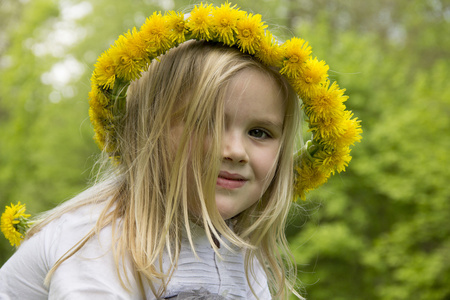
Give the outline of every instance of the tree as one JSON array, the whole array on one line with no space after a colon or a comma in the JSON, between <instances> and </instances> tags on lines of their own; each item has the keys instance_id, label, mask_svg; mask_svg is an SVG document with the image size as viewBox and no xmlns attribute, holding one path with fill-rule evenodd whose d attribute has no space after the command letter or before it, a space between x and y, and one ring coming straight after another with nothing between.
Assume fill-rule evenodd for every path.
<instances>
[{"instance_id":1,"label":"tree","mask_svg":"<svg viewBox=\"0 0 450 300\"><path fill-rule=\"evenodd\" d=\"M443 2L412 1L407 5L399 1L370 12L359 11L354 19L349 7L343 12L338 8L321 11L317 19L298 28L314 48L324 49L322 56L336 72L331 73L346 90L350 98L347 105L363 120L363 140L352 152L354 158L346 173L335 177L324 187L310 195L310 202L304 206L313 212L305 226L289 228L301 272L300 276L310 299L445 299L450 297L448 282L450 274L450 264L448 257L450 230L448 223L450 216L450 189L446 183L450 178L448 168L450 157L447 150L450 145L449 133L450 94L445 87L450 71L448 62L450 41L444 38L449 34L448 21L442 11L448 11ZM388 15L386 23L370 28L360 24L362 17L370 25L377 16ZM347 14L349 20L338 26L341 14ZM295 220L300 224L305 220Z\"/></svg>"}]
</instances>

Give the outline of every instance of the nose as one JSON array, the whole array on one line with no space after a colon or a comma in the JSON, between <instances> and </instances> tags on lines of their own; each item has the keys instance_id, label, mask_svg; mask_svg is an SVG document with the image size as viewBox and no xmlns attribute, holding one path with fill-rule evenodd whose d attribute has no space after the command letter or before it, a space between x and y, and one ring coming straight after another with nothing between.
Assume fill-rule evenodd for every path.
<instances>
[{"instance_id":1,"label":"nose","mask_svg":"<svg viewBox=\"0 0 450 300\"><path fill-rule=\"evenodd\" d=\"M249 159L245 144L244 137L239 134L235 132L225 131L223 135L222 146L222 156L223 160L232 162L237 163L247 163Z\"/></svg>"}]
</instances>

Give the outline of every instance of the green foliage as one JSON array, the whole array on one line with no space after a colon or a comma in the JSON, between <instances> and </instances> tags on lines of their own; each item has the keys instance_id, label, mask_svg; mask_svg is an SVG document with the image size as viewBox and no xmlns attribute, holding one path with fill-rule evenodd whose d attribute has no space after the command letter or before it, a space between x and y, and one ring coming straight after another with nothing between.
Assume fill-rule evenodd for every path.
<instances>
[{"instance_id":1,"label":"green foliage","mask_svg":"<svg viewBox=\"0 0 450 300\"><path fill-rule=\"evenodd\" d=\"M307 207L317 206L306 223L295 234L290 228L291 243L301 271L299 277L303 283L309 299L446 299L450 297L450 262L449 258L450 242L450 188L447 183L450 179L448 168L450 164L450 95L446 81L450 74L449 54L450 42L446 37L449 32L449 20L424 1L414 1L408 11L394 11L397 17L396 22L390 22L390 26L397 26L405 35L400 39L388 38L382 28L373 28L373 32L356 27L343 30L328 25L334 17L323 12L317 23L307 24L299 28L315 48L323 52L321 58L325 59L336 72L332 73L350 97L348 105L363 122L363 142L352 151L353 159L347 172L332 179L326 186L311 194ZM322 35L314 34L318 29Z\"/></svg>"},{"instance_id":2,"label":"green foliage","mask_svg":"<svg viewBox=\"0 0 450 300\"><path fill-rule=\"evenodd\" d=\"M32 159L31 154L37 149L33 142L35 138L34 126L42 116L43 110L40 102L47 97L49 89L41 84L39 79L41 74L50 65L51 61L44 61L31 54L30 49L26 47L26 42L30 43L35 36L40 34L38 30L40 24L47 23L49 19L53 18L57 11L54 4L50 1L35 1L29 4L29 9L24 9L24 5L17 3L9 3L9 11L1 11L1 15L8 14L18 16L18 20L12 18L10 27L6 27L2 33L8 46L2 50L2 69L0 73L0 113L2 117L0 123L2 134L0 138L0 206L3 207L11 202L16 203L20 201L27 202L35 196L32 190L39 187L32 184L32 176L37 162ZM6 241L2 239L0 245L0 261L4 261L13 251ZM41 209L49 207L36 202L37 206ZM34 204L31 200L28 207L32 208ZM10 30L15 34L7 34Z\"/></svg>"}]
</instances>

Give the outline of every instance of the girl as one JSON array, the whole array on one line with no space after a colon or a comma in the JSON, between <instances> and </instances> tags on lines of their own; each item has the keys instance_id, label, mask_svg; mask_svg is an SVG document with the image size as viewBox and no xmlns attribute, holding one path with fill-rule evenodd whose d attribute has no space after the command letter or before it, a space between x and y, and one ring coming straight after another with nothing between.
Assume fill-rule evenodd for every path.
<instances>
[{"instance_id":1,"label":"girl","mask_svg":"<svg viewBox=\"0 0 450 300\"><path fill-rule=\"evenodd\" d=\"M99 58L93 74L90 98L90 114L96 134L95 138L105 155L101 180L81 194L42 216L28 232L24 243L0 271L0 295L8 299L92 299L179 299L203 295L212 299L286 299L293 290L297 273L284 236L285 221L293 198L293 182L299 195L324 182L331 172L340 171L350 158L325 146L335 142L335 147L354 143L359 128L342 107L333 116L342 115L339 134L333 135L315 123L320 122L311 101L316 95L335 96L343 103L343 91L326 81L326 65L309 58L310 48L298 39L279 47L260 19L227 4L217 8L207 5L196 6L187 19L181 13L153 14L141 28L120 37L112 47ZM297 157L294 169L295 140L300 122L299 93L302 97L312 130L317 136ZM327 150L335 159L331 168L323 156Z\"/></svg>"}]
</instances>

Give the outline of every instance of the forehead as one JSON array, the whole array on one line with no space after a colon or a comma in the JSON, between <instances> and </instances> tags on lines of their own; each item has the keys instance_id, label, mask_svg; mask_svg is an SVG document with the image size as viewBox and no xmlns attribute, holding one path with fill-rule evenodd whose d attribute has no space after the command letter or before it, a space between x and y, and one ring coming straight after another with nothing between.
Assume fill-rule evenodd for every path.
<instances>
[{"instance_id":1,"label":"forehead","mask_svg":"<svg viewBox=\"0 0 450 300\"><path fill-rule=\"evenodd\" d=\"M273 77L262 70L254 69L249 68L239 72L231 81L228 87L225 100L225 112L228 117L238 116L244 114L248 117L260 119L269 121L273 123L283 123L286 107L281 86Z\"/></svg>"}]
</instances>

